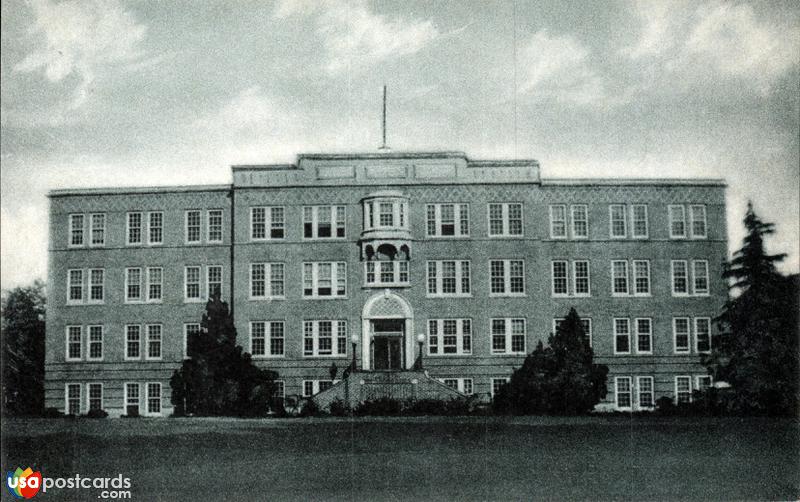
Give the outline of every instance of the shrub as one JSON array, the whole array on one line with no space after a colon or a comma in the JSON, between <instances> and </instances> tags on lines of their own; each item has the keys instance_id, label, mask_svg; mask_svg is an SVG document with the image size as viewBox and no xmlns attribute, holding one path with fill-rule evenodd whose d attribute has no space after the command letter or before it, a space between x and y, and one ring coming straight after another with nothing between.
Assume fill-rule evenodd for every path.
<instances>
[{"instance_id":1,"label":"shrub","mask_svg":"<svg viewBox=\"0 0 800 502\"><path fill-rule=\"evenodd\" d=\"M412 401L407 404L402 411L404 415L458 416L469 415L471 414L468 400L462 399L439 400L433 399L420 399L422 400Z\"/></svg>"},{"instance_id":2,"label":"shrub","mask_svg":"<svg viewBox=\"0 0 800 502\"><path fill-rule=\"evenodd\" d=\"M123 418L140 418L141 416L138 407L136 407L130 406L132 407L128 407L126 415L122 415Z\"/></svg>"},{"instance_id":3,"label":"shrub","mask_svg":"<svg viewBox=\"0 0 800 502\"><path fill-rule=\"evenodd\" d=\"M56 408L51 407L45 409L43 414L44 418L62 418L66 415L60 411Z\"/></svg>"},{"instance_id":4,"label":"shrub","mask_svg":"<svg viewBox=\"0 0 800 502\"><path fill-rule=\"evenodd\" d=\"M347 416L351 414L351 409L347 403L340 399L336 399L330 403L329 407L330 415L339 417L343 416Z\"/></svg>"},{"instance_id":5,"label":"shrub","mask_svg":"<svg viewBox=\"0 0 800 502\"><path fill-rule=\"evenodd\" d=\"M322 414L322 412L316 402L311 399L306 399L302 404L300 411L299 416L304 417L318 416Z\"/></svg>"},{"instance_id":6,"label":"shrub","mask_svg":"<svg viewBox=\"0 0 800 502\"><path fill-rule=\"evenodd\" d=\"M403 408L402 404L399 400L387 397L382 397L377 399L364 401L355 408L354 413L359 416L394 416L399 415Z\"/></svg>"},{"instance_id":7,"label":"shrub","mask_svg":"<svg viewBox=\"0 0 800 502\"><path fill-rule=\"evenodd\" d=\"M104 410L102 409L91 409L86 415L87 418L104 418L108 417L108 413Z\"/></svg>"}]
</instances>

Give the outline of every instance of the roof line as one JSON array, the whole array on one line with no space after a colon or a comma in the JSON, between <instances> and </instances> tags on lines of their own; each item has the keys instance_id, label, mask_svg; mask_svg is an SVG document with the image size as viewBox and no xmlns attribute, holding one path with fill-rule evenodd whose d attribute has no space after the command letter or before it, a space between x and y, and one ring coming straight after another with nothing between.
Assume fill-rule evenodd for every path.
<instances>
[{"instance_id":1,"label":"roof line","mask_svg":"<svg viewBox=\"0 0 800 502\"><path fill-rule=\"evenodd\" d=\"M226 191L232 189L232 184L211 184L209 185L190 185L182 186L178 185L168 186L128 187L106 187L84 188L57 189L51 190L47 193L47 197L57 197L87 195L111 195L134 194L161 193L211 192Z\"/></svg>"},{"instance_id":2,"label":"roof line","mask_svg":"<svg viewBox=\"0 0 800 502\"><path fill-rule=\"evenodd\" d=\"M542 178L540 183L544 186L551 185L567 185L571 186L582 185L598 185L605 186L614 185L618 186L631 185L679 185L686 186L690 185L713 186L727 186L727 182L723 179L719 178L615 178Z\"/></svg>"}]
</instances>

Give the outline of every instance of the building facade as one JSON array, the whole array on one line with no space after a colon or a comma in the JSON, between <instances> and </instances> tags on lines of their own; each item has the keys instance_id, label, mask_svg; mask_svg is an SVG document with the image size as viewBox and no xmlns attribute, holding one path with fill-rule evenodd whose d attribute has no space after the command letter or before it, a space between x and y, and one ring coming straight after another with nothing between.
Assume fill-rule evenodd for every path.
<instances>
[{"instance_id":1,"label":"building facade","mask_svg":"<svg viewBox=\"0 0 800 502\"><path fill-rule=\"evenodd\" d=\"M720 180L541 179L537 161L475 161L458 152L402 153L300 155L296 165L233 166L231 185L179 187L57 190L50 193L49 288L46 355L46 406L78 414L100 407L114 416L136 407L145 416L171 413L169 379L186 355L186 334L198 329L207 298L216 289L233 308L238 341L259 365L279 372L281 393L310 396L330 387L330 364L345 368L355 356L359 370L400 371L411 368L421 348L427 373L465 394L492 395L573 306L584 320L597 361L609 366L608 395L598 408L623 410L650 409L661 395L685 402L694 390L711 384L698 359L709 350L716 317L728 295L720 270L727 255L724 183Z\"/></svg>"}]
</instances>

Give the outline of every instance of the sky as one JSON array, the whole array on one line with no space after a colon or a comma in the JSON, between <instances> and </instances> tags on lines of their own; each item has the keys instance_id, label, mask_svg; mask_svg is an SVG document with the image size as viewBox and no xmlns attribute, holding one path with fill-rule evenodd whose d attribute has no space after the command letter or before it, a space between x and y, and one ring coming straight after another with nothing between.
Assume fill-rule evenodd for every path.
<instances>
[{"instance_id":1,"label":"sky","mask_svg":"<svg viewBox=\"0 0 800 502\"><path fill-rule=\"evenodd\" d=\"M388 85L387 136L394 151L457 150L477 159L536 158L544 177L708 177L727 180L729 247L735 251L743 239L742 219L749 199L762 219L776 223L777 233L768 240L768 251L789 254L780 270L789 273L800 269L800 4L793 1L724 2L670 1L427 1L307 0L251 1L97 1L3 0L2 5L0 164L0 285L4 290L47 276L47 190L74 187L229 183L231 164L293 162L298 153L376 151L381 141L381 87Z\"/></svg>"}]
</instances>

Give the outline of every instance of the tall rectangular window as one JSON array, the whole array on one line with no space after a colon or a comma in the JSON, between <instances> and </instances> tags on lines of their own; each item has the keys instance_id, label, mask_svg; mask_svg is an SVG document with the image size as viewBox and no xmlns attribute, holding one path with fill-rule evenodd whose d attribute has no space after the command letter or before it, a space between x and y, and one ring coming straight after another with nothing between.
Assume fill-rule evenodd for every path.
<instances>
[{"instance_id":1,"label":"tall rectangular window","mask_svg":"<svg viewBox=\"0 0 800 502\"><path fill-rule=\"evenodd\" d=\"M572 231L572 237L575 239L579 239L588 238L588 213L587 206L582 204L571 205Z\"/></svg>"},{"instance_id":2,"label":"tall rectangular window","mask_svg":"<svg viewBox=\"0 0 800 502\"><path fill-rule=\"evenodd\" d=\"M89 303L104 303L104 269L88 269L89 279Z\"/></svg>"},{"instance_id":3,"label":"tall rectangular window","mask_svg":"<svg viewBox=\"0 0 800 502\"><path fill-rule=\"evenodd\" d=\"M66 326L66 361L79 361L82 357L82 326Z\"/></svg>"},{"instance_id":4,"label":"tall rectangular window","mask_svg":"<svg viewBox=\"0 0 800 502\"><path fill-rule=\"evenodd\" d=\"M491 395L493 399L502 387L506 385L509 381L509 377L501 377L499 378L491 378Z\"/></svg>"},{"instance_id":5,"label":"tall rectangular window","mask_svg":"<svg viewBox=\"0 0 800 502\"><path fill-rule=\"evenodd\" d=\"M491 332L492 354L525 354L525 340L526 336L525 319L517 318L496 318L490 320Z\"/></svg>"},{"instance_id":6,"label":"tall rectangular window","mask_svg":"<svg viewBox=\"0 0 800 502\"><path fill-rule=\"evenodd\" d=\"M629 319L615 318L614 321L614 354L628 354L631 352L630 343L630 323Z\"/></svg>"},{"instance_id":7,"label":"tall rectangular window","mask_svg":"<svg viewBox=\"0 0 800 502\"><path fill-rule=\"evenodd\" d=\"M469 204L428 204L426 207L426 235L430 237L460 237L469 235Z\"/></svg>"},{"instance_id":8,"label":"tall rectangular window","mask_svg":"<svg viewBox=\"0 0 800 502\"><path fill-rule=\"evenodd\" d=\"M426 269L427 271L427 292L429 296L442 296L469 295L471 290L470 277L470 268L469 261L428 261Z\"/></svg>"},{"instance_id":9,"label":"tall rectangular window","mask_svg":"<svg viewBox=\"0 0 800 502\"><path fill-rule=\"evenodd\" d=\"M703 239L707 237L706 205L690 205L689 210L691 226L691 237L695 239Z\"/></svg>"},{"instance_id":10,"label":"tall rectangular window","mask_svg":"<svg viewBox=\"0 0 800 502\"><path fill-rule=\"evenodd\" d=\"M281 298L285 296L284 287L285 283L284 274L284 263L252 263L250 270L250 295L252 299Z\"/></svg>"},{"instance_id":11,"label":"tall rectangular window","mask_svg":"<svg viewBox=\"0 0 800 502\"><path fill-rule=\"evenodd\" d=\"M429 319L428 324L428 355L468 355L472 353L472 332L471 328L472 324L470 319Z\"/></svg>"},{"instance_id":12,"label":"tall rectangular window","mask_svg":"<svg viewBox=\"0 0 800 502\"><path fill-rule=\"evenodd\" d=\"M589 261L583 260L575 260L573 263L573 294L576 296L590 296L591 292L590 283L590 274Z\"/></svg>"},{"instance_id":13,"label":"tall rectangular window","mask_svg":"<svg viewBox=\"0 0 800 502\"><path fill-rule=\"evenodd\" d=\"M222 294L222 266L216 265L210 265L206 267L207 283L207 297L210 298L217 294Z\"/></svg>"},{"instance_id":14,"label":"tall rectangular window","mask_svg":"<svg viewBox=\"0 0 800 502\"><path fill-rule=\"evenodd\" d=\"M147 267L147 302L162 302L163 286L163 268L159 267Z\"/></svg>"},{"instance_id":15,"label":"tall rectangular window","mask_svg":"<svg viewBox=\"0 0 800 502\"><path fill-rule=\"evenodd\" d=\"M561 204L549 206L550 224L550 237L554 239L563 239L567 238L567 223L566 206Z\"/></svg>"},{"instance_id":16,"label":"tall rectangular window","mask_svg":"<svg viewBox=\"0 0 800 502\"><path fill-rule=\"evenodd\" d=\"M278 206L271 206L269 207L252 207L250 214L250 232L251 240L259 240L282 239L285 237L285 211L284 207Z\"/></svg>"},{"instance_id":17,"label":"tall rectangular window","mask_svg":"<svg viewBox=\"0 0 800 502\"><path fill-rule=\"evenodd\" d=\"M347 293L346 284L346 262L305 262L303 265L303 296L306 298L328 298L345 297Z\"/></svg>"},{"instance_id":18,"label":"tall rectangular window","mask_svg":"<svg viewBox=\"0 0 800 502\"><path fill-rule=\"evenodd\" d=\"M101 213L90 214L90 246L105 246L105 220L106 222L105 214Z\"/></svg>"},{"instance_id":19,"label":"tall rectangular window","mask_svg":"<svg viewBox=\"0 0 800 502\"><path fill-rule=\"evenodd\" d=\"M394 226L394 205L390 202L380 202L378 205L378 226L383 227L390 227Z\"/></svg>"},{"instance_id":20,"label":"tall rectangular window","mask_svg":"<svg viewBox=\"0 0 800 502\"><path fill-rule=\"evenodd\" d=\"M616 409L630 409L632 406L632 378L627 376L615 377L615 391Z\"/></svg>"},{"instance_id":21,"label":"tall rectangular window","mask_svg":"<svg viewBox=\"0 0 800 502\"><path fill-rule=\"evenodd\" d=\"M699 375L695 377L695 389L705 393L711 386L712 382L712 377L709 375Z\"/></svg>"},{"instance_id":22,"label":"tall rectangular window","mask_svg":"<svg viewBox=\"0 0 800 502\"><path fill-rule=\"evenodd\" d=\"M636 352L640 354L652 354L652 320L648 318L635 318L636 334Z\"/></svg>"},{"instance_id":23,"label":"tall rectangular window","mask_svg":"<svg viewBox=\"0 0 800 502\"><path fill-rule=\"evenodd\" d=\"M525 292L524 265L524 260L492 260L490 263L490 295L523 295Z\"/></svg>"},{"instance_id":24,"label":"tall rectangular window","mask_svg":"<svg viewBox=\"0 0 800 502\"><path fill-rule=\"evenodd\" d=\"M94 361L99 361L103 359L103 325L91 325L87 327L88 333L87 360Z\"/></svg>"},{"instance_id":25,"label":"tall rectangular window","mask_svg":"<svg viewBox=\"0 0 800 502\"><path fill-rule=\"evenodd\" d=\"M675 404L686 404L691 402L692 387L691 378L690 376L675 376Z\"/></svg>"},{"instance_id":26,"label":"tall rectangular window","mask_svg":"<svg viewBox=\"0 0 800 502\"><path fill-rule=\"evenodd\" d=\"M677 317L679 318L673 318L673 330L674 352L676 354L686 354L690 353L690 318Z\"/></svg>"},{"instance_id":27,"label":"tall rectangular window","mask_svg":"<svg viewBox=\"0 0 800 502\"><path fill-rule=\"evenodd\" d=\"M184 276L184 301L201 301L201 267L197 266L186 266Z\"/></svg>"},{"instance_id":28,"label":"tall rectangular window","mask_svg":"<svg viewBox=\"0 0 800 502\"><path fill-rule=\"evenodd\" d=\"M125 360L138 359L141 357L141 326L137 325L126 325L126 333Z\"/></svg>"},{"instance_id":29,"label":"tall rectangular window","mask_svg":"<svg viewBox=\"0 0 800 502\"><path fill-rule=\"evenodd\" d=\"M103 410L103 383L88 383L87 386L87 390L88 410L90 411Z\"/></svg>"},{"instance_id":30,"label":"tall rectangular window","mask_svg":"<svg viewBox=\"0 0 800 502\"><path fill-rule=\"evenodd\" d=\"M148 245L159 245L163 244L163 227L164 221L163 216L163 212L159 211L148 212Z\"/></svg>"},{"instance_id":31,"label":"tall rectangular window","mask_svg":"<svg viewBox=\"0 0 800 502\"><path fill-rule=\"evenodd\" d=\"M668 208L668 212L670 231L670 238L686 238L686 218L684 205L670 205Z\"/></svg>"},{"instance_id":32,"label":"tall rectangular window","mask_svg":"<svg viewBox=\"0 0 800 502\"><path fill-rule=\"evenodd\" d=\"M564 260L559 260L557 261L553 261L551 265L552 273L552 292L553 296L568 296L568 262Z\"/></svg>"},{"instance_id":33,"label":"tall rectangular window","mask_svg":"<svg viewBox=\"0 0 800 502\"><path fill-rule=\"evenodd\" d=\"M304 321L303 325L304 329L304 356L310 357L323 356L345 356L347 348L347 322L344 320L320 320L318 321Z\"/></svg>"},{"instance_id":34,"label":"tall rectangular window","mask_svg":"<svg viewBox=\"0 0 800 502\"><path fill-rule=\"evenodd\" d=\"M709 353L711 349L710 318L703 318L699 317L694 319L695 335L695 349L697 353Z\"/></svg>"},{"instance_id":35,"label":"tall rectangular window","mask_svg":"<svg viewBox=\"0 0 800 502\"><path fill-rule=\"evenodd\" d=\"M255 357L279 357L284 355L285 342L283 321L254 321L250 323L251 349L251 354Z\"/></svg>"},{"instance_id":36,"label":"tall rectangular window","mask_svg":"<svg viewBox=\"0 0 800 502\"><path fill-rule=\"evenodd\" d=\"M647 260L634 260L632 264L633 265L634 281L634 295L639 295L646 296L651 294L650 285L650 262Z\"/></svg>"},{"instance_id":37,"label":"tall rectangular window","mask_svg":"<svg viewBox=\"0 0 800 502\"><path fill-rule=\"evenodd\" d=\"M683 260L671 260L672 291L673 296L689 295L688 275L687 261Z\"/></svg>"},{"instance_id":38,"label":"tall rectangular window","mask_svg":"<svg viewBox=\"0 0 800 502\"><path fill-rule=\"evenodd\" d=\"M184 359L190 359L192 351L189 346L193 347L196 340L196 336L200 334L201 328L199 323L185 323L184 326Z\"/></svg>"},{"instance_id":39,"label":"tall rectangular window","mask_svg":"<svg viewBox=\"0 0 800 502\"><path fill-rule=\"evenodd\" d=\"M198 210L190 210L185 212L185 242L188 244L196 244L201 242L201 212Z\"/></svg>"},{"instance_id":40,"label":"tall rectangular window","mask_svg":"<svg viewBox=\"0 0 800 502\"><path fill-rule=\"evenodd\" d=\"M704 260L695 260L692 262L693 274L693 293L696 295L705 295L709 294L709 282L708 261Z\"/></svg>"},{"instance_id":41,"label":"tall rectangular window","mask_svg":"<svg viewBox=\"0 0 800 502\"><path fill-rule=\"evenodd\" d=\"M207 241L210 243L221 243L223 240L223 211L218 209L207 211Z\"/></svg>"},{"instance_id":42,"label":"tall rectangular window","mask_svg":"<svg viewBox=\"0 0 800 502\"><path fill-rule=\"evenodd\" d=\"M162 324L150 324L146 326L147 332L147 340L146 359L153 360L157 360L162 358Z\"/></svg>"},{"instance_id":43,"label":"tall rectangular window","mask_svg":"<svg viewBox=\"0 0 800 502\"><path fill-rule=\"evenodd\" d=\"M125 394L124 398L125 404L125 411L128 416L140 414L140 387L138 383L125 383Z\"/></svg>"},{"instance_id":44,"label":"tall rectangular window","mask_svg":"<svg viewBox=\"0 0 800 502\"><path fill-rule=\"evenodd\" d=\"M67 303L70 304L81 303L83 300L83 270L77 269L70 269L68 272L68 290Z\"/></svg>"},{"instance_id":45,"label":"tall rectangular window","mask_svg":"<svg viewBox=\"0 0 800 502\"><path fill-rule=\"evenodd\" d=\"M612 204L609 206L610 220L610 238L625 238L627 234L626 206L623 204Z\"/></svg>"},{"instance_id":46,"label":"tall rectangular window","mask_svg":"<svg viewBox=\"0 0 800 502\"><path fill-rule=\"evenodd\" d=\"M142 300L142 269L137 267L132 268L126 268L125 283L125 302L138 302Z\"/></svg>"},{"instance_id":47,"label":"tall rectangular window","mask_svg":"<svg viewBox=\"0 0 800 502\"><path fill-rule=\"evenodd\" d=\"M491 237L498 237L523 236L523 227L522 204L518 203L490 203L488 207L489 227L488 235Z\"/></svg>"},{"instance_id":48,"label":"tall rectangular window","mask_svg":"<svg viewBox=\"0 0 800 502\"><path fill-rule=\"evenodd\" d=\"M142 244L142 212L129 212L127 215L127 236L126 243L129 245L138 245Z\"/></svg>"},{"instance_id":49,"label":"tall rectangular window","mask_svg":"<svg viewBox=\"0 0 800 502\"><path fill-rule=\"evenodd\" d=\"M648 228L648 214L647 205L643 204L633 204L631 207L631 215L632 229L631 233L633 238L644 239L648 238L649 229Z\"/></svg>"},{"instance_id":50,"label":"tall rectangular window","mask_svg":"<svg viewBox=\"0 0 800 502\"><path fill-rule=\"evenodd\" d=\"M65 414L77 416L81 414L81 384L73 383L68 383L65 387L65 394L66 398L65 409Z\"/></svg>"},{"instance_id":51,"label":"tall rectangular window","mask_svg":"<svg viewBox=\"0 0 800 502\"><path fill-rule=\"evenodd\" d=\"M346 230L346 206L303 206L303 232L304 238L311 239L321 239L344 238Z\"/></svg>"},{"instance_id":52,"label":"tall rectangular window","mask_svg":"<svg viewBox=\"0 0 800 502\"><path fill-rule=\"evenodd\" d=\"M155 382L147 383L147 413L153 415L161 414L161 383Z\"/></svg>"},{"instance_id":53,"label":"tall rectangular window","mask_svg":"<svg viewBox=\"0 0 800 502\"><path fill-rule=\"evenodd\" d=\"M639 408L643 409L652 408L655 406L654 391L654 381L653 377L647 376L637 376L638 400Z\"/></svg>"},{"instance_id":54,"label":"tall rectangular window","mask_svg":"<svg viewBox=\"0 0 800 502\"><path fill-rule=\"evenodd\" d=\"M623 260L612 261L612 295L625 295L629 294L628 269L628 262Z\"/></svg>"},{"instance_id":55,"label":"tall rectangular window","mask_svg":"<svg viewBox=\"0 0 800 502\"><path fill-rule=\"evenodd\" d=\"M69 230L70 234L69 241L70 246L84 246L84 214L71 214L69 217Z\"/></svg>"}]
</instances>

